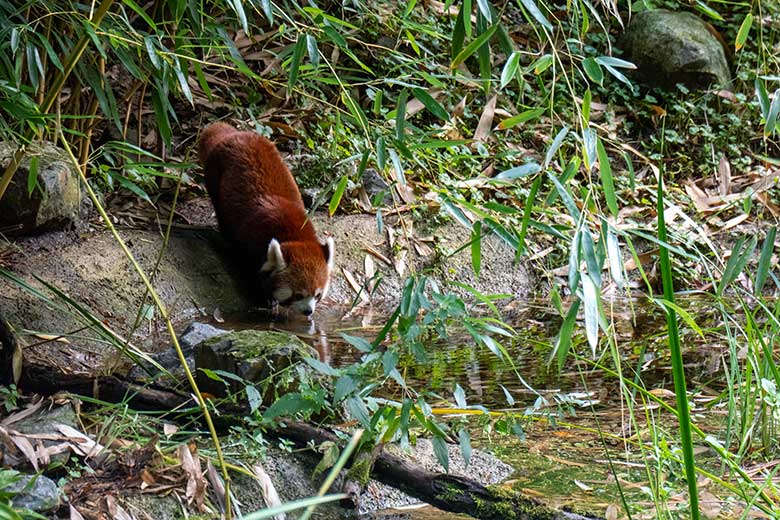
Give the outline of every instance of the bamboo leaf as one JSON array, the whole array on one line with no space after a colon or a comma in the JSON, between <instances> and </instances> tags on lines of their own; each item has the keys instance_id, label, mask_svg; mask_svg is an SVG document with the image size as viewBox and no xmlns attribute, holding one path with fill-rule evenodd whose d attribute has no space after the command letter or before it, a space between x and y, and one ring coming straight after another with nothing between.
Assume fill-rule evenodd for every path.
<instances>
[{"instance_id":1,"label":"bamboo leaf","mask_svg":"<svg viewBox=\"0 0 780 520\"><path fill-rule=\"evenodd\" d=\"M599 167L603 190L608 207L613 216L617 217L618 213L618 208L613 179L611 166L604 146L600 138L597 142L597 153L599 161Z\"/></svg>"},{"instance_id":2,"label":"bamboo leaf","mask_svg":"<svg viewBox=\"0 0 780 520\"><path fill-rule=\"evenodd\" d=\"M754 284L754 293L757 297L760 295L767 278L771 265L771 259L773 254L777 228L776 226L772 226L767 232L761 251Z\"/></svg>"},{"instance_id":3,"label":"bamboo leaf","mask_svg":"<svg viewBox=\"0 0 780 520\"><path fill-rule=\"evenodd\" d=\"M739 51L743 47L746 42L753 23L753 17L752 13L748 13L745 17L738 31L737 36L735 42L735 51Z\"/></svg>"},{"instance_id":4,"label":"bamboo leaf","mask_svg":"<svg viewBox=\"0 0 780 520\"><path fill-rule=\"evenodd\" d=\"M586 335L589 344L594 358L595 358L599 339L598 331L599 327L599 316L600 296L598 286L589 273L581 275L583 292L584 316Z\"/></svg>"},{"instance_id":5,"label":"bamboo leaf","mask_svg":"<svg viewBox=\"0 0 780 520\"><path fill-rule=\"evenodd\" d=\"M533 109L527 110L515 116L505 119L499 123L498 128L504 130L509 129L520 124L537 118L543 114L547 110L543 108Z\"/></svg>"},{"instance_id":6,"label":"bamboo leaf","mask_svg":"<svg viewBox=\"0 0 780 520\"><path fill-rule=\"evenodd\" d=\"M764 129L764 135L768 136L774 132L777 126L778 115L780 112L780 89L777 89L774 93L766 118Z\"/></svg>"},{"instance_id":7,"label":"bamboo leaf","mask_svg":"<svg viewBox=\"0 0 780 520\"><path fill-rule=\"evenodd\" d=\"M309 57L312 66L316 71L319 67L320 57L316 38L310 34L306 34L306 44Z\"/></svg>"},{"instance_id":8,"label":"bamboo leaf","mask_svg":"<svg viewBox=\"0 0 780 520\"><path fill-rule=\"evenodd\" d=\"M513 78L515 78L518 70L521 56L519 52L513 52L509 57L502 70L500 81L500 88L504 88Z\"/></svg>"},{"instance_id":9,"label":"bamboo leaf","mask_svg":"<svg viewBox=\"0 0 780 520\"><path fill-rule=\"evenodd\" d=\"M332 197L329 204L329 215L332 217L337 209L343 196L345 189L347 185L348 177L345 175L341 177Z\"/></svg>"},{"instance_id":10,"label":"bamboo leaf","mask_svg":"<svg viewBox=\"0 0 780 520\"><path fill-rule=\"evenodd\" d=\"M442 105L426 91L420 88L411 89L415 97L434 115L440 119L447 121L450 119L449 115Z\"/></svg>"},{"instance_id":11,"label":"bamboo leaf","mask_svg":"<svg viewBox=\"0 0 780 520\"><path fill-rule=\"evenodd\" d=\"M471 257L473 270L477 278L479 277L481 266L481 248L482 232L481 221L476 221L473 226L471 237Z\"/></svg>"},{"instance_id":12,"label":"bamboo leaf","mask_svg":"<svg viewBox=\"0 0 780 520\"><path fill-rule=\"evenodd\" d=\"M404 131L406 107L408 94L408 90L404 89L400 93L397 101L395 130L396 132L396 138L400 141L404 141Z\"/></svg>"},{"instance_id":13,"label":"bamboo leaf","mask_svg":"<svg viewBox=\"0 0 780 520\"><path fill-rule=\"evenodd\" d=\"M548 30L552 30L552 24L548 21L544 15L539 9L535 1L533 0L520 0L523 6L531 15L531 16L545 28Z\"/></svg>"},{"instance_id":14,"label":"bamboo leaf","mask_svg":"<svg viewBox=\"0 0 780 520\"><path fill-rule=\"evenodd\" d=\"M298 78L299 70L306 43L306 37L303 33L299 35L294 48L290 64L290 70L288 78L288 85L287 89L288 93L291 92Z\"/></svg>"},{"instance_id":15,"label":"bamboo leaf","mask_svg":"<svg viewBox=\"0 0 780 520\"><path fill-rule=\"evenodd\" d=\"M463 48L453 60L450 66L451 69L455 69L491 38L499 25L495 24L490 27L467 45L465 48Z\"/></svg>"},{"instance_id":16,"label":"bamboo leaf","mask_svg":"<svg viewBox=\"0 0 780 520\"><path fill-rule=\"evenodd\" d=\"M596 59L592 57L589 57L583 60L583 67L589 79L595 83L599 85L603 85L604 73Z\"/></svg>"}]
</instances>

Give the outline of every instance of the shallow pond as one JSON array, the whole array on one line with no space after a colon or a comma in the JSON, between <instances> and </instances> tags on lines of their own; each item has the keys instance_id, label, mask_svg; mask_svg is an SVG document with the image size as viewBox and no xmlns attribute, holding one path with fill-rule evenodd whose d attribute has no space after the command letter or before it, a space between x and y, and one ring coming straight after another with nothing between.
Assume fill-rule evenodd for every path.
<instances>
[{"instance_id":1,"label":"shallow pond","mask_svg":"<svg viewBox=\"0 0 780 520\"><path fill-rule=\"evenodd\" d=\"M617 381L608 371L594 367L589 347L578 331L571 348L583 357L571 356L559 371L551 356L562 318L545 303L517 302L503 313L505 321L518 332L512 340L503 343L511 363L475 343L469 335L453 333L446 341L432 341L426 347L427 360L419 363L410 355L398 364L408 385L419 392L427 391L429 404L452 405L456 384L464 389L468 406L478 405L491 412L511 412L522 418L516 435L495 434L495 425L487 415L471 418L474 445L488 447L517 470L510 484L551 504L589 509L602 515L611 504L623 511L614 475L618 475L628 500L641 513L644 508L653 509L652 499L641 490L648 475L640 452L632 446L636 425L632 426ZM672 384L664 317L657 308L631 301L613 304L611 311L618 354L604 346L599 362L614 368L616 354L626 375L639 369L644 387L662 393L673 404ZM316 321L280 318L269 321L266 314L230 316L213 324L222 328L240 329L245 328L284 330L294 333L317 348L322 360L338 367L358 362L362 354L341 337L342 333L373 340L390 315L389 311L332 307L318 310ZM706 385L706 394L718 393L722 346L697 343L686 350L687 371L694 376L688 389ZM434 518L464 518L429 508L406 510L402 517L418 520ZM704 410L703 405L693 410L708 417L701 422L720 423L722 415L718 410ZM651 404L635 411L653 416L660 424L669 421L655 416L658 407ZM388 398L399 390L387 388ZM671 432L676 428L674 421L667 423Z\"/></svg>"}]
</instances>

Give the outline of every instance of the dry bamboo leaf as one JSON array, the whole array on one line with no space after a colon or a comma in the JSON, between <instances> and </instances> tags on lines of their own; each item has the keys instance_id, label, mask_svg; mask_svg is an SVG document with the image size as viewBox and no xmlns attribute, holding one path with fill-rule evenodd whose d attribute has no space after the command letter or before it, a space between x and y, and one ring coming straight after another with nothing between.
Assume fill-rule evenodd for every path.
<instances>
[{"instance_id":1,"label":"dry bamboo leaf","mask_svg":"<svg viewBox=\"0 0 780 520\"><path fill-rule=\"evenodd\" d=\"M426 244L417 240L413 240L413 245L417 254L422 257L430 256L433 252L432 248Z\"/></svg>"},{"instance_id":2,"label":"dry bamboo leaf","mask_svg":"<svg viewBox=\"0 0 780 520\"><path fill-rule=\"evenodd\" d=\"M749 218L749 214L742 214L725 222L721 229L723 232L736 226Z\"/></svg>"},{"instance_id":3,"label":"dry bamboo leaf","mask_svg":"<svg viewBox=\"0 0 780 520\"><path fill-rule=\"evenodd\" d=\"M31 335L34 337L40 339L44 341L54 341L66 344L70 344L69 340L61 335L56 335L36 333Z\"/></svg>"},{"instance_id":4,"label":"dry bamboo leaf","mask_svg":"<svg viewBox=\"0 0 780 520\"><path fill-rule=\"evenodd\" d=\"M705 202L708 198L705 192L699 188L691 181L686 181L685 186L685 190L689 197L690 197L696 208L700 213L705 213L711 210L710 206Z\"/></svg>"},{"instance_id":5,"label":"dry bamboo leaf","mask_svg":"<svg viewBox=\"0 0 780 520\"><path fill-rule=\"evenodd\" d=\"M397 192L403 201L407 204L413 203L416 199L414 192L412 188L409 184L395 184L395 188Z\"/></svg>"},{"instance_id":6,"label":"dry bamboo leaf","mask_svg":"<svg viewBox=\"0 0 780 520\"><path fill-rule=\"evenodd\" d=\"M406 265L407 251L403 249L399 254L394 260L394 267L399 276L403 277L406 270Z\"/></svg>"},{"instance_id":7,"label":"dry bamboo leaf","mask_svg":"<svg viewBox=\"0 0 780 520\"><path fill-rule=\"evenodd\" d=\"M392 249L393 249L395 245L395 232L393 228L391 226L385 225L385 229L386 231L388 244L391 250Z\"/></svg>"},{"instance_id":8,"label":"dry bamboo leaf","mask_svg":"<svg viewBox=\"0 0 780 520\"><path fill-rule=\"evenodd\" d=\"M70 520L86 520L76 508L71 504L70 503L69 508Z\"/></svg>"},{"instance_id":9,"label":"dry bamboo leaf","mask_svg":"<svg viewBox=\"0 0 780 520\"><path fill-rule=\"evenodd\" d=\"M481 116L476 130L472 138L476 141L485 141L491 132L497 98L497 96L493 96L486 105Z\"/></svg>"},{"instance_id":10,"label":"dry bamboo leaf","mask_svg":"<svg viewBox=\"0 0 780 520\"><path fill-rule=\"evenodd\" d=\"M38 411L41 407L44 401L40 400L28 406L24 409L18 412L16 412L8 416L1 421L0 420L0 424L7 426L26 418Z\"/></svg>"},{"instance_id":11,"label":"dry bamboo leaf","mask_svg":"<svg viewBox=\"0 0 780 520\"><path fill-rule=\"evenodd\" d=\"M211 483L217 498L220 511L225 511L226 495L226 491L224 483L210 459L207 459L207 472L208 478Z\"/></svg>"},{"instance_id":12,"label":"dry bamboo leaf","mask_svg":"<svg viewBox=\"0 0 780 520\"><path fill-rule=\"evenodd\" d=\"M177 449L182 468L187 478L185 489L185 497L188 504L195 504L202 511L205 496L206 486L206 481L201 470L200 463L197 453L193 455L188 444L183 444ZM218 492L218 500L224 499L224 490L221 496Z\"/></svg>"},{"instance_id":13,"label":"dry bamboo leaf","mask_svg":"<svg viewBox=\"0 0 780 520\"><path fill-rule=\"evenodd\" d=\"M169 423L164 423L163 426L164 435L169 436L174 434L178 431L178 427L176 425Z\"/></svg>"},{"instance_id":14,"label":"dry bamboo leaf","mask_svg":"<svg viewBox=\"0 0 780 520\"><path fill-rule=\"evenodd\" d=\"M270 508L276 507L282 505L282 502L274 485L270 477L259 462L252 466L253 473L261 488L266 505ZM287 516L283 513L273 516L273 520L285 520Z\"/></svg>"},{"instance_id":15,"label":"dry bamboo leaf","mask_svg":"<svg viewBox=\"0 0 780 520\"><path fill-rule=\"evenodd\" d=\"M358 296L364 303L369 303L370 299L366 292L361 285L357 281L350 271L342 267L342 271L348 283Z\"/></svg>"},{"instance_id":16,"label":"dry bamboo leaf","mask_svg":"<svg viewBox=\"0 0 780 520\"><path fill-rule=\"evenodd\" d=\"M370 255L366 255L364 259L364 264L365 280L369 280L373 279L376 274L376 267L374 262Z\"/></svg>"},{"instance_id":17,"label":"dry bamboo leaf","mask_svg":"<svg viewBox=\"0 0 780 520\"><path fill-rule=\"evenodd\" d=\"M11 435L11 439L14 444L30 463L36 472L39 470L38 465L38 458L32 443L25 436L15 434Z\"/></svg>"},{"instance_id":18,"label":"dry bamboo leaf","mask_svg":"<svg viewBox=\"0 0 780 520\"><path fill-rule=\"evenodd\" d=\"M368 246L364 248L364 252L365 251L384 263L389 267L393 267L392 261L380 252L373 248Z\"/></svg>"},{"instance_id":19,"label":"dry bamboo leaf","mask_svg":"<svg viewBox=\"0 0 780 520\"><path fill-rule=\"evenodd\" d=\"M765 192L761 192L756 194L756 198L766 207L775 218L780 218L780 207L773 203Z\"/></svg>"},{"instance_id":20,"label":"dry bamboo leaf","mask_svg":"<svg viewBox=\"0 0 780 520\"><path fill-rule=\"evenodd\" d=\"M453 118L459 118L463 116L465 112L465 108L467 101L467 96L464 96L461 100L453 109L451 116Z\"/></svg>"},{"instance_id":21,"label":"dry bamboo leaf","mask_svg":"<svg viewBox=\"0 0 780 520\"><path fill-rule=\"evenodd\" d=\"M112 495L106 495L105 498L106 508L112 519L119 520L137 520L134 516L128 513L116 500Z\"/></svg>"},{"instance_id":22,"label":"dry bamboo leaf","mask_svg":"<svg viewBox=\"0 0 780 520\"><path fill-rule=\"evenodd\" d=\"M70 443L71 448L77 453L87 458L93 457L104 451L104 447L83 433L70 426L63 424L55 425L56 429L62 433Z\"/></svg>"},{"instance_id":23,"label":"dry bamboo leaf","mask_svg":"<svg viewBox=\"0 0 780 520\"><path fill-rule=\"evenodd\" d=\"M720 157L718 172L719 172L719 192L721 196L725 196L729 194L731 190L731 167L729 162L727 158L722 154Z\"/></svg>"},{"instance_id":24,"label":"dry bamboo leaf","mask_svg":"<svg viewBox=\"0 0 780 520\"><path fill-rule=\"evenodd\" d=\"M707 518L712 519L719 518L722 511L722 502L717 497L707 490L701 490L699 493L700 512Z\"/></svg>"}]
</instances>

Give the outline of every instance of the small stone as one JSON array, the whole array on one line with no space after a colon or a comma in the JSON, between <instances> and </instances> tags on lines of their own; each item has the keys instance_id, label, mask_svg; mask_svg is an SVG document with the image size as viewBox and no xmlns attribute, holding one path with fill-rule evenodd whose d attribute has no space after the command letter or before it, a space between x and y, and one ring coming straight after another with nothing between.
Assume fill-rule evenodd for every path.
<instances>
[{"instance_id":1,"label":"small stone","mask_svg":"<svg viewBox=\"0 0 780 520\"><path fill-rule=\"evenodd\" d=\"M694 14L687 12L677 12L661 9L654 9L636 13L618 44L625 52L625 58L635 64L637 68L632 77L647 86L673 89L678 82L692 89L705 89L714 84L726 87L730 85L732 78L723 45L715 35L713 28Z\"/></svg>"},{"instance_id":2,"label":"small stone","mask_svg":"<svg viewBox=\"0 0 780 520\"><path fill-rule=\"evenodd\" d=\"M375 169L370 168L366 168L363 173L362 178L362 184L369 198L372 199L379 193L387 193L389 190L389 186L387 183Z\"/></svg>"},{"instance_id":3,"label":"small stone","mask_svg":"<svg viewBox=\"0 0 780 520\"><path fill-rule=\"evenodd\" d=\"M227 330L221 329L208 324L197 322L193 322L183 331L179 340L181 348L191 348L204 341L211 338L228 332Z\"/></svg>"},{"instance_id":4,"label":"small stone","mask_svg":"<svg viewBox=\"0 0 780 520\"><path fill-rule=\"evenodd\" d=\"M25 509L37 512L44 512L53 510L59 507L61 499L59 489L54 481L47 477L42 475L23 475L20 479L9 485L4 490L4 492L11 493L19 493L11 498L13 507L21 509ZM29 483L34 480L32 484Z\"/></svg>"}]
</instances>

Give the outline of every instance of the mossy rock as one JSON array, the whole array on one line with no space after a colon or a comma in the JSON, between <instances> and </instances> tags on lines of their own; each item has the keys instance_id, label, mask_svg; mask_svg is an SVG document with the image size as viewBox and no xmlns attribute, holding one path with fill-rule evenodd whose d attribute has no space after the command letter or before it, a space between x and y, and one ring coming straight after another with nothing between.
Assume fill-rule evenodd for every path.
<instances>
[{"instance_id":1,"label":"mossy rock","mask_svg":"<svg viewBox=\"0 0 780 520\"><path fill-rule=\"evenodd\" d=\"M308 345L292 334L274 331L243 330L226 333L203 341L195 347L194 356L198 384L200 389L218 396L224 396L229 388L230 393L237 393L244 389L245 384L233 379L223 378L225 382L215 380L207 375L203 370L228 372L237 376L246 382L254 383L263 396L263 403L267 405L280 395L297 390L301 383L309 384L318 377L304 360L307 357L317 359L318 355L315 349Z\"/></svg>"},{"instance_id":2,"label":"mossy rock","mask_svg":"<svg viewBox=\"0 0 780 520\"><path fill-rule=\"evenodd\" d=\"M728 87L732 80L730 69L723 45L711 26L692 13L671 11L662 9L654 9L641 12L633 16L630 24L619 42L619 46L625 51L625 58L638 66L632 77L646 86L673 89L676 84L680 83L692 89L705 89L713 85Z\"/></svg>"},{"instance_id":3,"label":"mossy rock","mask_svg":"<svg viewBox=\"0 0 780 520\"><path fill-rule=\"evenodd\" d=\"M11 235L35 234L53 230L78 226L88 211L91 204L83 195L78 172L73 166L66 153L51 143L42 141L28 145L17 170L0 202L0 232ZM5 169L18 148L17 144L10 142L0 142L0 168ZM37 187L30 192L28 187L33 158L37 158Z\"/></svg>"}]
</instances>

